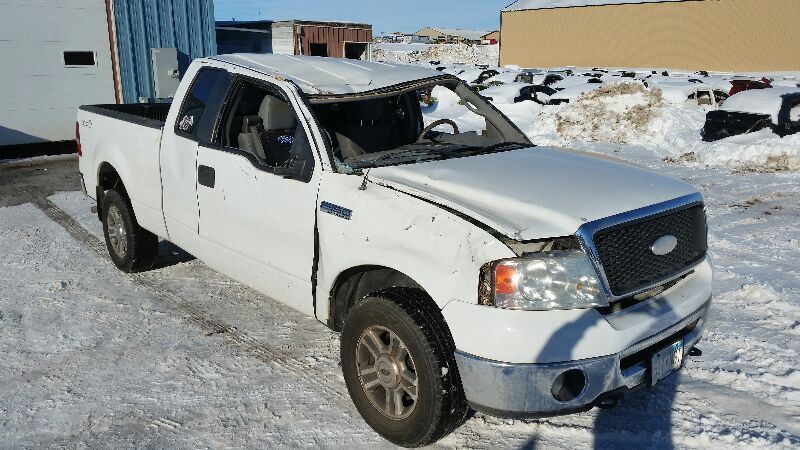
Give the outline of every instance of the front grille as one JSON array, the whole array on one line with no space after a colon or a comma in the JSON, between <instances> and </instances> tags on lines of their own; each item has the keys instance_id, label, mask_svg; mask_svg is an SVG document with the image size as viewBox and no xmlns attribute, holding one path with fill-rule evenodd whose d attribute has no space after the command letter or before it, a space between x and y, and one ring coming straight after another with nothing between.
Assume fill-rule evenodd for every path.
<instances>
[{"instance_id":1,"label":"front grille","mask_svg":"<svg viewBox=\"0 0 800 450\"><path fill-rule=\"evenodd\" d=\"M681 273L704 259L707 251L707 232L704 208L702 204L693 204L678 210L674 210L617 225L597 232L594 236L594 242L611 292L617 296L626 295L651 286ZM667 255L656 256L650 248L657 239L670 234L678 239L677 247Z\"/></svg>"}]
</instances>

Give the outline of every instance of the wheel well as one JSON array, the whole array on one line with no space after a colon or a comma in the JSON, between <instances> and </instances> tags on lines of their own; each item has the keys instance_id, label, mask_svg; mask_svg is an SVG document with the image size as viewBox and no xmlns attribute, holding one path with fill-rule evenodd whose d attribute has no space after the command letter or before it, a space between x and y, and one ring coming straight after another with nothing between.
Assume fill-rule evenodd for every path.
<instances>
[{"instance_id":1,"label":"wheel well","mask_svg":"<svg viewBox=\"0 0 800 450\"><path fill-rule=\"evenodd\" d=\"M328 323L329 328L335 331L341 331L347 314L352 306L370 294L386 288L395 287L405 287L422 289L420 285L410 277L394 269L381 266L359 266L347 270L339 275L331 290Z\"/></svg>"},{"instance_id":2,"label":"wheel well","mask_svg":"<svg viewBox=\"0 0 800 450\"><path fill-rule=\"evenodd\" d=\"M102 208L106 191L113 189L117 190L123 198L127 198L127 192L120 176L115 168L109 162L103 162L98 169L98 174L96 190L97 210L98 218L102 223L103 219L103 215Z\"/></svg>"},{"instance_id":3,"label":"wheel well","mask_svg":"<svg viewBox=\"0 0 800 450\"><path fill-rule=\"evenodd\" d=\"M98 172L98 186L104 190L119 188L121 185L124 191L124 184L123 184L120 176L115 168L109 162L103 162L100 166Z\"/></svg>"}]
</instances>

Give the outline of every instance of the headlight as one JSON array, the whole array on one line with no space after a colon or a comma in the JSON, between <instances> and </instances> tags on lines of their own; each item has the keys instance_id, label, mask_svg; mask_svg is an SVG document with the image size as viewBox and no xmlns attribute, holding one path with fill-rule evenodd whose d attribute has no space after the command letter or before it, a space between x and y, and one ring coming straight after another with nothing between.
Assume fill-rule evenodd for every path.
<instances>
[{"instance_id":1,"label":"headlight","mask_svg":"<svg viewBox=\"0 0 800 450\"><path fill-rule=\"evenodd\" d=\"M580 309L609 305L603 293L595 271L587 256L582 251L555 251L542 254L498 261L490 265L490 270L483 272L481 295L486 298L481 301L499 308L525 310Z\"/></svg>"}]
</instances>

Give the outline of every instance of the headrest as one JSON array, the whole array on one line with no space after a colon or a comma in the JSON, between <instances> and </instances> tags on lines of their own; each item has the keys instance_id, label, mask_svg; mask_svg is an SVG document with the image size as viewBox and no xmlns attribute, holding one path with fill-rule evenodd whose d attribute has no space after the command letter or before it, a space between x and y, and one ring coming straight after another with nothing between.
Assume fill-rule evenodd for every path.
<instances>
[{"instance_id":1,"label":"headrest","mask_svg":"<svg viewBox=\"0 0 800 450\"><path fill-rule=\"evenodd\" d=\"M252 127L256 127L262 124L262 119L258 116L246 116L243 118L242 133L250 133Z\"/></svg>"},{"instance_id":2,"label":"headrest","mask_svg":"<svg viewBox=\"0 0 800 450\"><path fill-rule=\"evenodd\" d=\"M264 127L266 131L270 131L287 130L296 128L296 118L294 113L289 104L282 100L271 95L267 95L264 99L259 110L259 115L263 121Z\"/></svg>"}]
</instances>

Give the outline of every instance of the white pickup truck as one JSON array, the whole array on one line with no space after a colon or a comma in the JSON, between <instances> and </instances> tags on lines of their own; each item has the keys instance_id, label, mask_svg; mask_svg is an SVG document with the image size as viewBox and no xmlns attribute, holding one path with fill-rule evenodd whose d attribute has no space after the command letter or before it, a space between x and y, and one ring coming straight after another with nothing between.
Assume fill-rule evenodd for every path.
<instances>
[{"instance_id":1,"label":"white pickup truck","mask_svg":"<svg viewBox=\"0 0 800 450\"><path fill-rule=\"evenodd\" d=\"M502 417L537 417L570 413L615 404L628 390L653 385L678 369L702 335L711 299L712 268L707 250L707 230L702 197L688 184L640 168L563 149L535 147L512 122L459 79L427 68L324 58L241 54L197 60L190 66L172 104L82 106L78 116L80 169L86 190L96 200L112 262L123 271L145 271L155 259L158 239L170 240L215 269L340 331L343 375L353 401L366 422L389 441L405 447L433 443L462 424L470 409ZM481 118L482 130L465 132L451 119L425 120L436 105L429 95L439 85L460 96L459 104Z\"/></svg>"}]
</instances>

